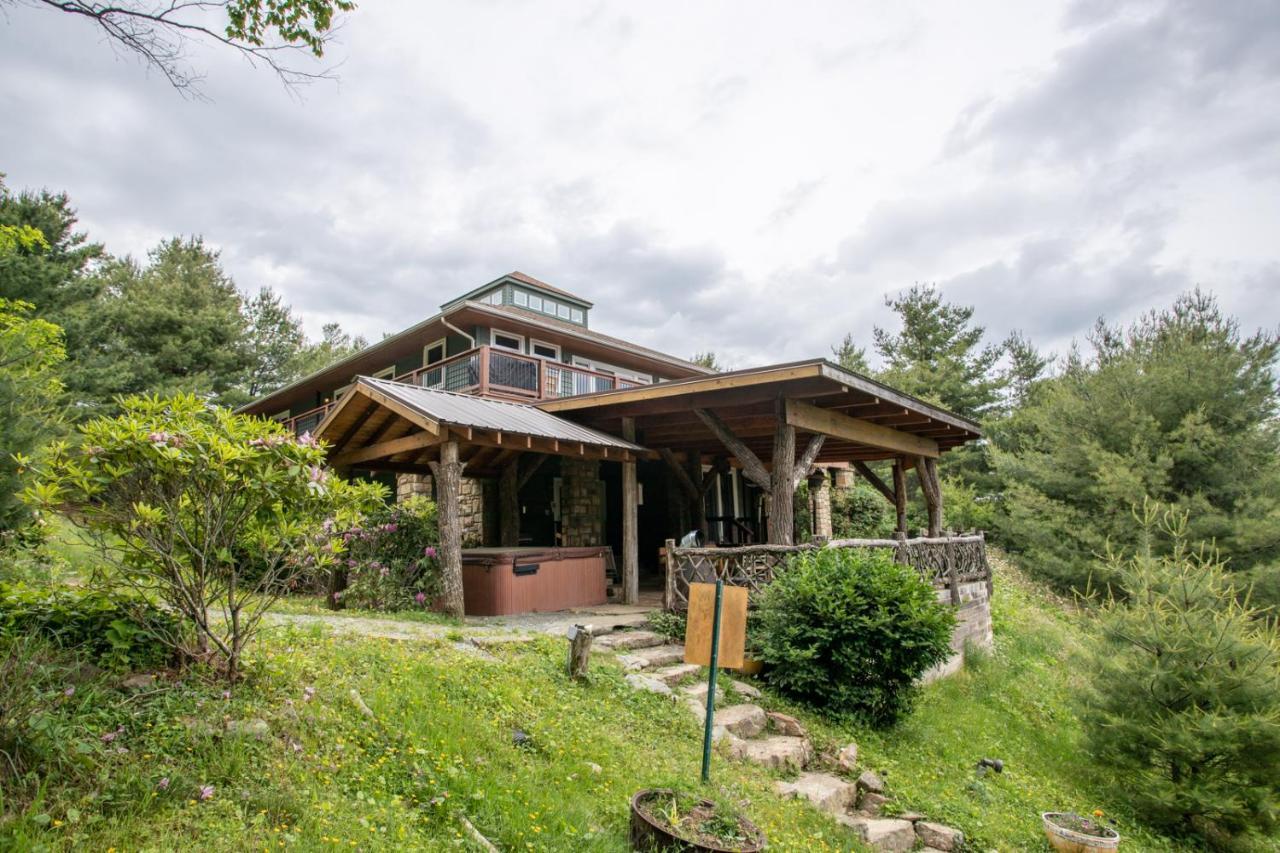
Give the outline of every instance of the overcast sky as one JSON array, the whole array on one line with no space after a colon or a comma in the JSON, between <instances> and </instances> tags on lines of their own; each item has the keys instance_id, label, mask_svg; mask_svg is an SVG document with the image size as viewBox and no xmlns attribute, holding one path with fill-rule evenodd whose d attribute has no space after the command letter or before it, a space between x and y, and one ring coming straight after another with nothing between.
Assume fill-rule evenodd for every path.
<instances>
[{"instance_id":1,"label":"overcast sky","mask_svg":"<svg viewBox=\"0 0 1280 853\"><path fill-rule=\"evenodd\" d=\"M300 101L225 49L192 52L209 101L185 100L130 57L117 55L86 20L0 0L0 169L13 189L45 187L69 192L89 233L113 252L140 254L169 234L203 234L244 290L269 285L286 295L313 332L330 320L375 339L427 316L448 298L516 268L594 300L593 327L681 355L712 348L735 367L822 355L847 332L869 345L871 327L890 320L883 298L917 282L936 282L951 300L973 305L993 340L1018 327L1044 347L1061 350L1099 315L1125 321L1199 283L1250 327L1280 325L1280 5L1272 0L907 3L569 2L363 0L331 49L341 82L311 86Z\"/></svg>"}]
</instances>

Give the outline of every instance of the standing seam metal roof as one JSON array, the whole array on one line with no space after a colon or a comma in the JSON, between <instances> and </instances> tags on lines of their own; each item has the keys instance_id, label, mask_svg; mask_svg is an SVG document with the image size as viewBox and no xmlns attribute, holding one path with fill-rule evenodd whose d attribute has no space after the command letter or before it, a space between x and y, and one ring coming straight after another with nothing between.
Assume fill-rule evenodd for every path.
<instances>
[{"instance_id":1,"label":"standing seam metal roof","mask_svg":"<svg viewBox=\"0 0 1280 853\"><path fill-rule=\"evenodd\" d=\"M470 395L424 388L404 383L362 376L357 381L393 398L432 420L448 426L465 427L607 447L643 452L645 448L603 432L592 429L526 404L493 400Z\"/></svg>"}]
</instances>

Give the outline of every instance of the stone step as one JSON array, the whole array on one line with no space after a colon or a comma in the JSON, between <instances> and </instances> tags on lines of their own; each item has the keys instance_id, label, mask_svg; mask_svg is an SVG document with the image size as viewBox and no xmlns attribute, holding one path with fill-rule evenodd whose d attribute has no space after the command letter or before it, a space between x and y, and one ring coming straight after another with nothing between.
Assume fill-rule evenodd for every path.
<instances>
[{"instance_id":1,"label":"stone step","mask_svg":"<svg viewBox=\"0 0 1280 853\"><path fill-rule=\"evenodd\" d=\"M762 692L756 687L746 682L737 680L730 679L729 684L732 691L740 695L749 699L758 699L762 698Z\"/></svg>"},{"instance_id":2,"label":"stone step","mask_svg":"<svg viewBox=\"0 0 1280 853\"><path fill-rule=\"evenodd\" d=\"M853 829L860 839L874 850L884 853L904 853L913 849L916 843L916 834L913 824L908 820L839 815L836 818L838 822Z\"/></svg>"},{"instance_id":3,"label":"stone step","mask_svg":"<svg viewBox=\"0 0 1280 853\"><path fill-rule=\"evenodd\" d=\"M750 739L733 738L729 745L729 754L736 758L753 762L771 769L801 771L812 757L812 747L806 738L791 737L782 735L774 735L769 737Z\"/></svg>"},{"instance_id":4,"label":"stone step","mask_svg":"<svg viewBox=\"0 0 1280 853\"><path fill-rule=\"evenodd\" d=\"M707 681L703 680L680 688L682 693L688 697L705 705L708 687ZM718 703L723 701L724 693L723 688L717 682L715 701Z\"/></svg>"},{"instance_id":5,"label":"stone step","mask_svg":"<svg viewBox=\"0 0 1280 853\"><path fill-rule=\"evenodd\" d=\"M856 786L837 776L825 773L803 773L795 780L790 782L782 781L775 783L775 788L780 795L807 799L819 810L835 815L845 814L854 803L856 796Z\"/></svg>"},{"instance_id":6,"label":"stone step","mask_svg":"<svg viewBox=\"0 0 1280 853\"><path fill-rule=\"evenodd\" d=\"M654 669L684 662L684 646L676 645L658 645L649 647L640 648L626 655L629 663L638 664L635 668L646 669Z\"/></svg>"},{"instance_id":7,"label":"stone step","mask_svg":"<svg viewBox=\"0 0 1280 853\"><path fill-rule=\"evenodd\" d=\"M661 681L649 675L641 673L631 673L625 677L626 683L634 689L647 691L671 697L675 696L670 687Z\"/></svg>"},{"instance_id":8,"label":"stone step","mask_svg":"<svg viewBox=\"0 0 1280 853\"><path fill-rule=\"evenodd\" d=\"M644 630L628 630L624 631L616 631L597 638L593 641L596 648L617 651L625 651L660 646L665 643L665 638L655 632Z\"/></svg>"},{"instance_id":9,"label":"stone step","mask_svg":"<svg viewBox=\"0 0 1280 853\"><path fill-rule=\"evenodd\" d=\"M652 675L672 687L702 672L702 667L696 664L687 664L681 663L653 670Z\"/></svg>"},{"instance_id":10,"label":"stone step","mask_svg":"<svg viewBox=\"0 0 1280 853\"><path fill-rule=\"evenodd\" d=\"M745 739L754 738L764 731L767 719L764 710L755 704L740 704L716 710L712 722L718 727L722 727L737 737Z\"/></svg>"}]
</instances>

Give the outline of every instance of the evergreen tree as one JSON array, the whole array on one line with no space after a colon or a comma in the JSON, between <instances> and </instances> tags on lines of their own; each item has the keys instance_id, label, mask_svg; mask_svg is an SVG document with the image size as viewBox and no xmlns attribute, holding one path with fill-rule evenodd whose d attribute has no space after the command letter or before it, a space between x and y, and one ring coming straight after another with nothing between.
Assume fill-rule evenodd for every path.
<instances>
[{"instance_id":1,"label":"evergreen tree","mask_svg":"<svg viewBox=\"0 0 1280 853\"><path fill-rule=\"evenodd\" d=\"M65 323L67 310L95 296L95 286L88 274L103 254L101 245L87 242L86 235L75 230L76 215L66 194L54 194L46 191L13 193L6 187L0 174L0 227L17 229L30 228L41 233L43 240L17 244L0 256L0 298L28 303L35 306L37 314L56 323Z\"/></svg>"},{"instance_id":2,"label":"evergreen tree","mask_svg":"<svg viewBox=\"0 0 1280 853\"><path fill-rule=\"evenodd\" d=\"M1109 574L1116 577L1126 596L1108 601L1101 618L1101 636L1089 669L1091 685L1083 704L1088 746L1099 763L1119 771L1124 790L1148 822L1177 832L1202 834L1219 843L1237 834L1272 829L1280 817L1280 660L1278 637L1253 607L1241 602L1221 561L1209 550L1194 551L1188 546L1186 516L1167 515L1161 526L1171 545L1161 557L1145 546L1131 560L1112 559ZM1149 537L1157 514L1147 507L1138 527Z\"/></svg>"},{"instance_id":3,"label":"evergreen tree","mask_svg":"<svg viewBox=\"0 0 1280 853\"><path fill-rule=\"evenodd\" d=\"M1003 348L1008 357L1008 365L1002 375L1002 382L1006 391L1006 404L1009 409L1016 409L1025 403L1034 386L1045 377L1053 358L1042 355L1030 340L1020 331L1014 331L1005 340Z\"/></svg>"},{"instance_id":4,"label":"evergreen tree","mask_svg":"<svg viewBox=\"0 0 1280 853\"><path fill-rule=\"evenodd\" d=\"M1100 322L1091 338L1092 355L1072 350L1059 376L1040 382L1022 407L994 434L996 470L1006 485L1001 526L1009 546L1027 554L1027 564L1065 587L1109 580L1097 574L1092 558L1112 547L1131 549L1138 545L1128 512L1149 498L1191 513L1190 535L1194 541L1216 542L1234 570L1275 564L1280 556L1280 431L1275 420L1278 400L1274 368L1280 343L1275 333L1241 334L1237 321L1222 316L1213 297L1198 291L1181 296L1170 309L1151 313L1125 331Z\"/></svg>"},{"instance_id":5,"label":"evergreen tree","mask_svg":"<svg viewBox=\"0 0 1280 853\"><path fill-rule=\"evenodd\" d=\"M322 328L322 336L319 341L308 344L299 354L297 361L297 375L302 376L321 370L368 347L368 341L360 336L353 336L346 332L336 323L327 323Z\"/></svg>"},{"instance_id":6,"label":"evergreen tree","mask_svg":"<svg viewBox=\"0 0 1280 853\"><path fill-rule=\"evenodd\" d=\"M865 376L871 373L870 367L867 361L865 347L855 346L852 334L846 334L840 345L831 347L833 356L837 364L845 370Z\"/></svg>"},{"instance_id":7,"label":"evergreen tree","mask_svg":"<svg viewBox=\"0 0 1280 853\"><path fill-rule=\"evenodd\" d=\"M299 377L302 366L301 355L306 346L306 339L300 322L293 314L290 308L269 288L263 287L256 296L246 302L243 309L246 325L246 344L249 367L245 374L242 389L248 401L280 388Z\"/></svg>"},{"instance_id":8,"label":"evergreen tree","mask_svg":"<svg viewBox=\"0 0 1280 853\"><path fill-rule=\"evenodd\" d=\"M724 369L719 363L715 352L710 350L705 352L697 352L689 359L691 363L698 365L713 371L720 372Z\"/></svg>"}]
</instances>

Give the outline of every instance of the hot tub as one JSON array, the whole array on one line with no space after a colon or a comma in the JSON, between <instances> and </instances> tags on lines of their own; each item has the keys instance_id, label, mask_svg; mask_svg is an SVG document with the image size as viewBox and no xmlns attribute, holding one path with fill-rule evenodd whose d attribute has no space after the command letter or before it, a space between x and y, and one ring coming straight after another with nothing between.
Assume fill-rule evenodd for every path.
<instances>
[{"instance_id":1,"label":"hot tub","mask_svg":"<svg viewBox=\"0 0 1280 853\"><path fill-rule=\"evenodd\" d=\"M467 615L488 616L564 610L569 608L600 605L607 602L606 575L606 555L609 549L602 547L488 547L463 549L462 560L465 611Z\"/></svg>"}]
</instances>

